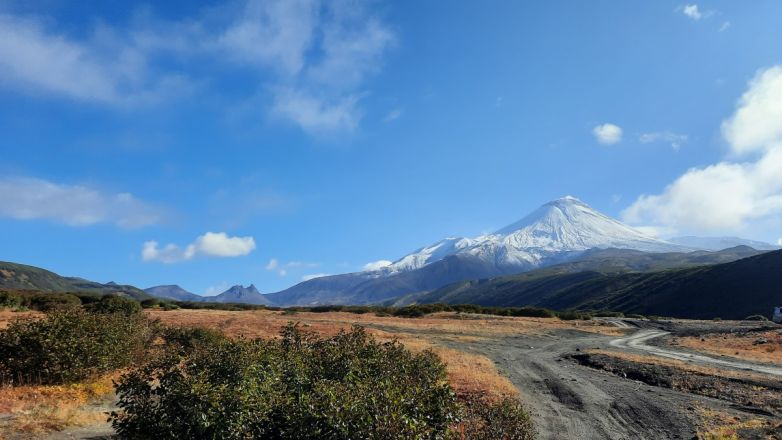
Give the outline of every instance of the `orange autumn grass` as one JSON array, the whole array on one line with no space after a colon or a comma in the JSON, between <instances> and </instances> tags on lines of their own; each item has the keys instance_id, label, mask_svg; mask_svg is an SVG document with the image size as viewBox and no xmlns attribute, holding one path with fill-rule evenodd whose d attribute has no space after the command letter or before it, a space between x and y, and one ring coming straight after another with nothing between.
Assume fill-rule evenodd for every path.
<instances>
[{"instance_id":1,"label":"orange autumn grass","mask_svg":"<svg viewBox=\"0 0 782 440\"><path fill-rule=\"evenodd\" d=\"M782 332L774 330L763 332L756 332L744 334L717 334L694 337L680 337L672 339L672 343L684 347L717 355L736 357L743 359L751 359L755 361L775 363L782 363ZM765 339L766 343L758 344L754 343L761 339Z\"/></svg>"},{"instance_id":2,"label":"orange autumn grass","mask_svg":"<svg viewBox=\"0 0 782 440\"><path fill-rule=\"evenodd\" d=\"M0 431L14 431L32 435L61 430L66 427L92 425L107 421L106 408L113 403L113 381L119 374L112 374L95 380L77 384L45 386L41 385L19 386L15 387L7 386L0 387L0 413L13 415L0 425Z\"/></svg>"}]
</instances>

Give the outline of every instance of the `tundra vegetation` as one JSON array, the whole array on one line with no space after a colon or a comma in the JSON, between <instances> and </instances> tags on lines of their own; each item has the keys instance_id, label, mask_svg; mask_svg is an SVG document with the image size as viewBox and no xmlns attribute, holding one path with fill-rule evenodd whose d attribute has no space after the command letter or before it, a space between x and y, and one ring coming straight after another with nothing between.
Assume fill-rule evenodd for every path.
<instances>
[{"instance_id":1,"label":"tundra vegetation","mask_svg":"<svg viewBox=\"0 0 782 440\"><path fill-rule=\"evenodd\" d=\"M326 337L291 323L275 338L232 338L215 329L167 326L145 316L139 302L116 296L83 299L59 301L35 317L15 320L0 333L0 374L6 387L23 387L30 384L71 386L114 373L118 406L109 418L120 439L168 438L387 439L534 439L532 420L514 397L455 392L447 377L445 363L432 350L411 351L397 341L379 341L359 325ZM34 303L29 295L7 295L3 298L12 308ZM164 307L147 301L147 307Z\"/></svg>"}]
</instances>

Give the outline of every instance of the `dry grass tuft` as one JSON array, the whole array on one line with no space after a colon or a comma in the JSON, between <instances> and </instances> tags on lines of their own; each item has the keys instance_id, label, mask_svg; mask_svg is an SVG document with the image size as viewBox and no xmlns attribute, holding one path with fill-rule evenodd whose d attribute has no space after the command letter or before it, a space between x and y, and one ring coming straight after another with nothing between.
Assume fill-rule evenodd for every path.
<instances>
[{"instance_id":1,"label":"dry grass tuft","mask_svg":"<svg viewBox=\"0 0 782 440\"><path fill-rule=\"evenodd\" d=\"M91 425L107 421L104 406L111 404L114 398L113 380L118 374L114 374L86 383L52 386L25 386L0 388L0 414L7 414L11 416L0 425L0 430L7 432L19 432L30 435L62 430L67 427Z\"/></svg>"},{"instance_id":2,"label":"dry grass tuft","mask_svg":"<svg viewBox=\"0 0 782 440\"><path fill-rule=\"evenodd\" d=\"M776 330L771 330L763 332L718 334L709 335L672 338L671 343L677 345L699 351L749 360L774 363L782 363L782 331ZM762 338L768 342L761 344L753 344Z\"/></svg>"},{"instance_id":3,"label":"dry grass tuft","mask_svg":"<svg viewBox=\"0 0 782 440\"><path fill-rule=\"evenodd\" d=\"M738 440L744 438L772 439L777 438L776 434L782 432L782 424L778 421L768 420L750 416L743 418L725 412L713 410L698 406L696 412L705 427L698 433L697 438L703 440Z\"/></svg>"}]
</instances>

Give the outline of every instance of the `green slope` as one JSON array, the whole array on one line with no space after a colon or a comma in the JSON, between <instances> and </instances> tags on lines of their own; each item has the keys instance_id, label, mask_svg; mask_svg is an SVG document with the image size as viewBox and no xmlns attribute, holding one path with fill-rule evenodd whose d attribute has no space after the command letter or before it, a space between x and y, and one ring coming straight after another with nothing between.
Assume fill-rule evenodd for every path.
<instances>
[{"instance_id":1,"label":"green slope","mask_svg":"<svg viewBox=\"0 0 782 440\"><path fill-rule=\"evenodd\" d=\"M715 317L730 319L740 319L752 314L770 315L772 307L782 305L782 251L773 251L727 263L647 272L633 272L614 264L602 265L579 263L590 270L571 272L575 268L560 266L515 276L459 283L418 296L414 302L425 303L443 302L452 303L469 303L490 306L536 306L556 309L607 310L688 318L709 319Z\"/></svg>"},{"instance_id":2,"label":"green slope","mask_svg":"<svg viewBox=\"0 0 782 440\"><path fill-rule=\"evenodd\" d=\"M75 277L64 277L47 270L32 266L8 262L0 262L0 289L13 290L30 290L46 292L83 292L101 294L117 294L126 295L138 299L146 299L151 297L144 292L133 286L110 283L103 284Z\"/></svg>"}]
</instances>

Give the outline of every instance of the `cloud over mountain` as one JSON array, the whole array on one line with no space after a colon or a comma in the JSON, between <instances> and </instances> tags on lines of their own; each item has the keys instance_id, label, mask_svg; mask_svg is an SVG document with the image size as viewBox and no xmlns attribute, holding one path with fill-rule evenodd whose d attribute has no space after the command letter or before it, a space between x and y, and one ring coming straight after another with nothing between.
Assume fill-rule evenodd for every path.
<instances>
[{"instance_id":1,"label":"cloud over mountain","mask_svg":"<svg viewBox=\"0 0 782 440\"><path fill-rule=\"evenodd\" d=\"M725 233L737 233L751 226L758 228L780 226L779 217L782 212L782 124L782 66L775 66L760 71L750 82L747 90L738 101L735 112L722 123L722 133L730 148L730 156L725 160L709 166L690 169L669 185L659 194L641 196L623 212L623 219L631 223L672 229L681 232L694 232L705 231Z\"/></svg>"},{"instance_id":2,"label":"cloud over mountain","mask_svg":"<svg viewBox=\"0 0 782 440\"><path fill-rule=\"evenodd\" d=\"M142 261L155 261L165 263L172 263L189 260L198 257L235 257L247 255L255 249L256 245L253 237L249 236L241 237L232 237L223 232L208 232L196 238L194 242L182 248L175 244L170 244L160 247L159 243L153 240L145 242L142 247Z\"/></svg>"}]
</instances>

